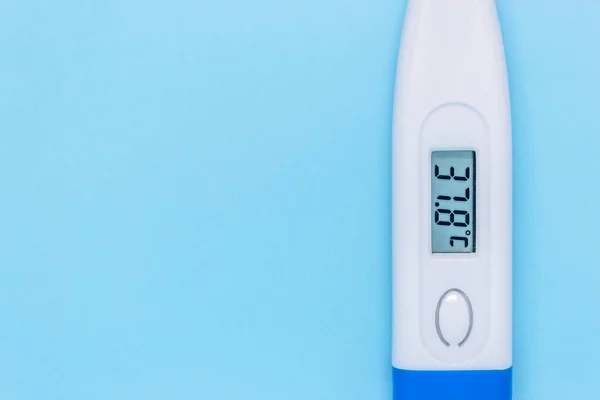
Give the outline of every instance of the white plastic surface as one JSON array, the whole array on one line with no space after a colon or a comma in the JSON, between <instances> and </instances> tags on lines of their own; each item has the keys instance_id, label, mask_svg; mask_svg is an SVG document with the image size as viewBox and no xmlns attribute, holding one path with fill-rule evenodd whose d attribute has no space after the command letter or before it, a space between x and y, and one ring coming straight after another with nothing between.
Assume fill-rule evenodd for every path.
<instances>
[{"instance_id":1,"label":"white plastic surface","mask_svg":"<svg viewBox=\"0 0 600 400\"><path fill-rule=\"evenodd\" d=\"M393 156L393 252L394 265L393 284L393 365L397 368L419 370L469 369L505 369L512 365L511 278L511 129L508 85L502 41L494 0L409 0L399 57L394 115ZM437 150L476 150L476 167L477 173L476 212L477 251L469 254L432 254L431 249L431 152ZM473 321L469 338L461 345L447 345L440 340L436 327L436 309L440 299L448 290L456 288L465 293L471 304ZM444 318L444 329L453 332L463 331L464 317L457 317L454 328L447 314Z\"/></svg>"}]
</instances>

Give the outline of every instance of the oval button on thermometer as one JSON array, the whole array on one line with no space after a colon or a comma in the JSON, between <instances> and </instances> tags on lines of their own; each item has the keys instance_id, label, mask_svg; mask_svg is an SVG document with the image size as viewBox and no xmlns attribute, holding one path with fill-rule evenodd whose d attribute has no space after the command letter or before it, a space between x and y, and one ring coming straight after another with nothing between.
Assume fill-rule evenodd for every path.
<instances>
[{"instance_id":1,"label":"oval button on thermometer","mask_svg":"<svg viewBox=\"0 0 600 400\"><path fill-rule=\"evenodd\" d=\"M494 0L408 0L398 64L394 108L393 139L393 362L394 400L509 400L512 396L512 364L511 163L511 128L508 80L502 38Z\"/></svg>"},{"instance_id":2,"label":"oval button on thermometer","mask_svg":"<svg viewBox=\"0 0 600 400\"><path fill-rule=\"evenodd\" d=\"M452 346L454 345L461 346L465 343L469 336L472 328L473 318L471 304L464 292L457 289L451 289L440 298L436 312L436 326L439 338L447 346Z\"/></svg>"}]
</instances>

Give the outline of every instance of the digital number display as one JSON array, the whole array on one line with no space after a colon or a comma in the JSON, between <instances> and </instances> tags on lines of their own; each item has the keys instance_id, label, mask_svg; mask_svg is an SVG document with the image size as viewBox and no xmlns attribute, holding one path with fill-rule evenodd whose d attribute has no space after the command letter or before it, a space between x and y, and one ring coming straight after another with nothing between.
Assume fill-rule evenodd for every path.
<instances>
[{"instance_id":1,"label":"digital number display","mask_svg":"<svg viewBox=\"0 0 600 400\"><path fill-rule=\"evenodd\" d=\"M476 237L476 226L475 222L476 212L476 155L474 151L460 150L458 151L433 151L431 158L431 191L432 217L431 236L433 253L475 253Z\"/></svg>"}]
</instances>

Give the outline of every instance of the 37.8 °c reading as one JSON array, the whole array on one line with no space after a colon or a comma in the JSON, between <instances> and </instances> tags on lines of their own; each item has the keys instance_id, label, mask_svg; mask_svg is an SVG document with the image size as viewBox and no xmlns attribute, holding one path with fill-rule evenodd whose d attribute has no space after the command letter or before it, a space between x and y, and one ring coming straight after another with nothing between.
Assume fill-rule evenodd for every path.
<instances>
[{"instance_id":1,"label":"37.8 \u00b0c reading","mask_svg":"<svg viewBox=\"0 0 600 400\"><path fill-rule=\"evenodd\" d=\"M474 151L466 150L451 150L449 151L434 151L431 155L431 201L432 205L431 232L432 253L475 253L476 235L475 225L476 215L476 155Z\"/></svg>"}]
</instances>

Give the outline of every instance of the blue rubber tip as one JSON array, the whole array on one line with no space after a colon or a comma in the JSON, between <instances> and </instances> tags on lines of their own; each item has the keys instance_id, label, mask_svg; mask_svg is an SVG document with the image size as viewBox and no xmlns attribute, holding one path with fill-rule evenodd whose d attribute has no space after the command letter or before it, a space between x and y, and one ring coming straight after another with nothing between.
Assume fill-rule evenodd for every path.
<instances>
[{"instance_id":1,"label":"blue rubber tip","mask_svg":"<svg viewBox=\"0 0 600 400\"><path fill-rule=\"evenodd\" d=\"M403 370L393 368L394 400L512 400L512 368L501 370L440 371L425 371Z\"/></svg>"}]
</instances>

